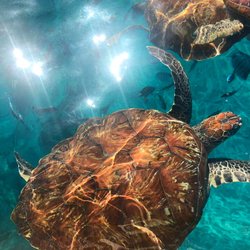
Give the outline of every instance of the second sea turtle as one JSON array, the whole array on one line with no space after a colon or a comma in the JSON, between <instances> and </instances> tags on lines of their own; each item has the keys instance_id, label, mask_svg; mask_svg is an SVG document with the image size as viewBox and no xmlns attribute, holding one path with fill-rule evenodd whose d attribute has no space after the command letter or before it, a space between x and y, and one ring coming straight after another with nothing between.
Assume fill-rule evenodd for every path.
<instances>
[{"instance_id":1,"label":"second sea turtle","mask_svg":"<svg viewBox=\"0 0 250 250\"><path fill-rule=\"evenodd\" d=\"M150 40L158 46L164 49L172 49L181 55L184 59L188 60L192 59L201 60L219 55L227 50L236 42L249 33L250 9L248 5L250 1L246 0L243 1L235 0L172 0L168 1L162 0L148 0L145 10L145 16L149 25L150 35Z\"/></svg>"},{"instance_id":2,"label":"second sea turtle","mask_svg":"<svg viewBox=\"0 0 250 250\"><path fill-rule=\"evenodd\" d=\"M187 60L201 60L217 56L225 52L234 44L246 36L250 31L250 0L147 0L147 1L137 4L137 8L130 9L143 9L149 28L149 39L157 46L165 50L171 49L176 52L182 57ZM126 28L106 41L109 45L118 40L122 34L135 29L147 29L141 25L134 25Z\"/></svg>"}]
</instances>

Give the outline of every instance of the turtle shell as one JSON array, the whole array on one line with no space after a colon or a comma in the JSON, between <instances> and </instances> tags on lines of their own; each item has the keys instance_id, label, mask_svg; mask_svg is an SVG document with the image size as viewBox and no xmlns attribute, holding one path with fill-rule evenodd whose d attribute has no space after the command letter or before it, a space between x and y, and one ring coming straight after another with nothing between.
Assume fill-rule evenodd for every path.
<instances>
[{"instance_id":1,"label":"turtle shell","mask_svg":"<svg viewBox=\"0 0 250 250\"><path fill-rule=\"evenodd\" d=\"M227 7L238 15L242 16L247 23L250 24L250 0L224 0L225 3Z\"/></svg>"},{"instance_id":2,"label":"turtle shell","mask_svg":"<svg viewBox=\"0 0 250 250\"><path fill-rule=\"evenodd\" d=\"M163 0L149 0L147 6L145 13L145 16L149 25L150 31L150 40L159 47L163 49L171 49L181 55L184 59L189 60L191 59L200 60L216 56L224 52L232 46L236 42L246 35L247 30L244 29L240 32L235 32L233 36L229 29L228 34L223 37L219 37L213 41L203 44L194 44L197 34L197 30L203 26L213 25L224 20L228 20L232 19L223 0L171 0L167 1Z\"/></svg>"},{"instance_id":3,"label":"turtle shell","mask_svg":"<svg viewBox=\"0 0 250 250\"><path fill-rule=\"evenodd\" d=\"M207 194L207 155L200 141L190 126L165 114L152 110L130 109L114 113L102 119L93 119L80 126L74 136L56 145L48 155L41 159L21 193L19 202L12 213L12 219L18 227L19 231L35 248L48 250L89 249L176 249L199 221Z\"/></svg>"}]
</instances>

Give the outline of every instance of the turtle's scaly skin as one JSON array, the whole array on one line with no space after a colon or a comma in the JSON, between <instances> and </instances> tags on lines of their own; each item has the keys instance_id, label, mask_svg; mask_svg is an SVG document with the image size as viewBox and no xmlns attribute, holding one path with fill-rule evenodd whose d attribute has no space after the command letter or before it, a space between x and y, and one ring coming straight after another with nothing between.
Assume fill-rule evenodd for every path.
<instances>
[{"instance_id":1,"label":"turtle's scaly skin","mask_svg":"<svg viewBox=\"0 0 250 250\"><path fill-rule=\"evenodd\" d=\"M197 44L194 42L197 37L197 29L199 29L203 26L213 25L219 23L223 20L231 20L233 19L223 0L160 0L149 0L146 8L145 15L149 25L150 31L150 40L159 47L163 49L171 49L175 51L187 60L193 59L200 60L219 55L228 49L236 42L246 35L249 31L246 27L241 31L242 27L238 24L234 27L235 23L232 22L232 29L227 23L225 32L220 30L219 34L215 36L215 40L204 44ZM220 34L229 35L225 37L220 37ZM232 3L238 1L224 1ZM246 3L250 2L245 0ZM242 9L241 13L244 14Z\"/></svg>"},{"instance_id":2,"label":"turtle's scaly skin","mask_svg":"<svg viewBox=\"0 0 250 250\"><path fill-rule=\"evenodd\" d=\"M168 115L152 110L129 109L111 114L103 119L93 119L80 126L74 137L68 139L55 146L50 154L40 160L38 167L34 169L30 178L20 195L20 201L11 215L21 234L36 248L49 250L92 249L176 249L200 219L202 209L207 197L207 154L198 138L187 124L177 120Z\"/></svg>"}]
</instances>

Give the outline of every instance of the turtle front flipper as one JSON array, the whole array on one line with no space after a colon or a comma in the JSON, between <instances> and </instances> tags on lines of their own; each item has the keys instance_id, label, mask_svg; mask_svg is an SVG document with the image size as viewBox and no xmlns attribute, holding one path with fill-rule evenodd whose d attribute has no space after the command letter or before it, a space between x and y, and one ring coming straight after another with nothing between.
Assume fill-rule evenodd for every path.
<instances>
[{"instance_id":1,"label":"turtle front flipper","mask_svg":"<svg viewBox=\"0 0 250 250\"><path fill-rule=\"evenodd\" d=\"M220 160L213 159L208 162L209 171L209 180L210 186L218 187L220 185L224 183L239 182L250 182L250 161L230 160Z\"/></svg>"},{"instance_id":2,"label":"turtle front flipper","mask_svg":"<svg viewBox=\"0 0 250 250\"><path fill-rule=\"evenodd\" d=\"M150 54L157 58L160 62L167 66L171 71L172 76L174 81L175 89L174 102L171 109L168 113L170 115L179 120L189 123L191 119L192 109L192 101L188 78L182 66L178 60L171 54L165 51L154 46L147 46L148 50L149 50Z\"/></svg>"},{"instance_id":3,"label":"turtle front flipper","mask_svg":"<svg viewBox=\"0 0 250 250\"><path fill-rule=\"evenodd\" d=\"M31 173L33 169L33 166L22 158L21 157L19 154L20 153L14 152L15 158L18 166L18 170L21 177L27 182L29 180Z\"/></svg>"}]
</instances>

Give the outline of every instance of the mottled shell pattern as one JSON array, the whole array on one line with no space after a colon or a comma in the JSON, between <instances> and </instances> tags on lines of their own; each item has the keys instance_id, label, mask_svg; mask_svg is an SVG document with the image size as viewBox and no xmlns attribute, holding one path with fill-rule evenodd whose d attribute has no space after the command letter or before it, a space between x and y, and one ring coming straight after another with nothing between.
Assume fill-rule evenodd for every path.
<instances>
[{"instance_id":1,"label":"mottled shell pattern","mask_svg":"<svg viewBox=\"0 0 250 250\"><path fill-rule=\"evenodd\" d=\"M53 148L51 153L41 159L21 193L19 202L12 214L12 219L17 225L21 234L36 248L49 250L114 249L176 249L200 219L202 209L207 197L207 155L200 141L189 125L157 111L151 110L130 109L114 113L102 119L92 119L81 125L73 137L61 142Z\"/></svg>"},{"instance_id":2,"label":"mottled shell pattern","mask_svg":"<svg viewBox=\"0 0 250 250\"><path fill-rule=\"evenodd\" d=\"M224 0L225 3L228 8L234 12L238 14L236 15L241 15L248 23L250 19L250 1L248 0Z\"/></svg>"},{"instance_id":3,"label":"mottled shell pattern","mask_svg":"<svg viewBox=\"0 0 250 250\"><path fill-rule=\"evenodd\" d=\"M172 49L182 56L184 59L189 60L194 59L201 60L218 55L229 49L232 45L243 37L249 32L239 20L233 20L239 17L239 12L238 10L235 16L231 16L230 10L235 10L235 7L237 7L240 12L245 17L247 12L241 5L239 6L232 6L237 4L237 2L249 2L249 0L230 0L225 1L233 7L229 10L223 0L171 0L167 1L163 0L149 0L146 9L145 16L148 22L150 30L150 40L159 47L163 49ZM201 42L197 42L198 37ZM250 11L248 7L248 11L250 15Z\"/></svg>"}]
</instances>

